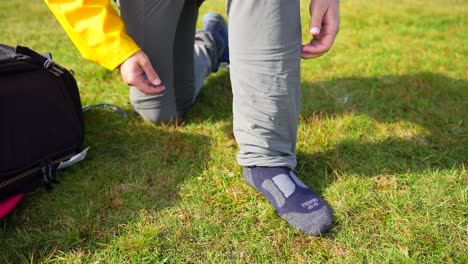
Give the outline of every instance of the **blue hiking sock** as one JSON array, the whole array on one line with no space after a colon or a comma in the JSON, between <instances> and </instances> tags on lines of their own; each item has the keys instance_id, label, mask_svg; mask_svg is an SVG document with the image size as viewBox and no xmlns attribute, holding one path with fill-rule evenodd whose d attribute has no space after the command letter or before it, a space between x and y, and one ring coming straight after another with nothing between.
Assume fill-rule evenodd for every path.
<instances>
[{"instance_id":1,"label":"blue hiking sock","mask_svg":"<svg viewBox=\"0 0 468 264\"><path fill-rule=\"evenodd\" d=\"M312 236L319 236L331 228L333 220L332 211L323 199L322 199L297 178L289 168L283 167L243 167L243 174L245 181L261 192L275 209L278 214L291 225Z\"/></svg>"}]
</instances>

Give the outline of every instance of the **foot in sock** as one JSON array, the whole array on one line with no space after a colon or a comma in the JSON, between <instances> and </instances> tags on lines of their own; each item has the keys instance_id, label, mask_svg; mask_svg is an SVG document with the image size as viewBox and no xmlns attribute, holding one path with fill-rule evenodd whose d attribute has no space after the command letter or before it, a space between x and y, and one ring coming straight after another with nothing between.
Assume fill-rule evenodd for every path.
<instances>
[{"instance_id":1,"label":"foot in sock","mask_svg":"<svg viewBox=\"0 0 468 264\"><path fill-rule=\"evenodd\" d=\"M213 72L217 71L221 62L229 63L229 58L228 35L228 28L226 20L220 15L215 13L206 13L203 17L203 30L209 31L212 35L217 44L218 48L218 60L216 65L213 65Z\"/></svg>"},{"instance_id":2,"label":"foot in sock","mask_svg":"<svg viewBox=\"0 0 468 264\"><path fill-rule=\"evenodd\" d=\"M243 167L243 173L244 179L251 185L263 194L264 194L279 215L291 225L312 236L319 236L331 228L333 220L331 208L322 199L297 178L289 168L281 167Z\"/></svg>"}]
</instances>

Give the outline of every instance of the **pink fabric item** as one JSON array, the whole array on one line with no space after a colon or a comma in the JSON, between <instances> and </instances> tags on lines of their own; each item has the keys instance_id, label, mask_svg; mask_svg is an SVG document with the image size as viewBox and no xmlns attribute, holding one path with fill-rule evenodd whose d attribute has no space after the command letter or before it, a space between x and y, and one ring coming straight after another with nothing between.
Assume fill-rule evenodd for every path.
<instances>
[{"instance_id":1,"label":"pink fabric item","mask_svg":"<svg viewBox=\"0 0 468 264\"><path fill-rule=\"evenodd\" d=\"M23 197L24 197L24 194L19 194L11 197L9 197L0 201L0 218L2 218L12 211Z\"/></svg>"}]
</instances>

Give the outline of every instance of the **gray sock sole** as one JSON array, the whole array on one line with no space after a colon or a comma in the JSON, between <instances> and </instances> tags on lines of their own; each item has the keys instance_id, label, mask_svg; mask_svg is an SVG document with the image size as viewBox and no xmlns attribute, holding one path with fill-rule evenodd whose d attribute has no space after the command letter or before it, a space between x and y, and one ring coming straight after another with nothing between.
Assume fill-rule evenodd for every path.
<instances>
[{"instance_id":1,"label":"gray sock sole","mask_svg":"<svg viewBox=\"0 0 468 264\"><path fill-rule=\"evenodd\" d=\"M242 168L242 174L245 181L250 185L255 188L253 182L252 178L251 171L249 168L243 167Z\"/></svg>"},{"instance_id":2,"label":"gray sock sole","mask_svg":"<svg viewBox=\"0 0 468 264\"><path fill-rule=\"evenodd\" d=\"M333 223L332 213L331 208L327 206L323 206L322 208L310 214L290 213L279 215L291 225L299 229L306 234L313 236L320 236L332 227Z\"/></svg>"}]
</instances>

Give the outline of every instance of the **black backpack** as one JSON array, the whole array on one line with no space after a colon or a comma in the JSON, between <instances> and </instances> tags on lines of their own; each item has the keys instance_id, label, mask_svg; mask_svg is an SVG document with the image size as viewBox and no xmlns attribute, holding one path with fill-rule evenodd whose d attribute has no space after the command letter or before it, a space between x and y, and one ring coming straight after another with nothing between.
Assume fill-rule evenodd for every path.
<instances>
[{"instance_id":1,"label":"black backpack","mask_svg":"<svg viewBox=\"0 0 468 264\"><path fill-rule=\"evenodd\" d=\"M19 46L15 48L0 44L0 208L2 201L13 196L30 192L41 182L48 188L56 181L56 170L61 162L68 160L83 150L84 134L84 122L82 108L79 93L75 79L70 72L52 61L51 56L43 56L25 47Z\"/></svg>"}]
</instances>

